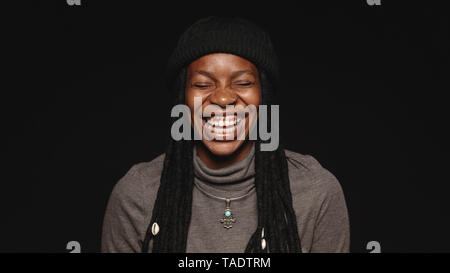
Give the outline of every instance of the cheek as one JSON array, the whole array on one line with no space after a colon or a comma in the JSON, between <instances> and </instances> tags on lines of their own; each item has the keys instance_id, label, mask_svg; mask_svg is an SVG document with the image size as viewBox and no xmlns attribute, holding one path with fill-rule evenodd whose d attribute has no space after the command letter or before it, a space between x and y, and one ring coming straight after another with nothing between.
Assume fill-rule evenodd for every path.
<instances>
[{"instance_id":1,"label":"cheek","mask_svg":"<svg viewBox=\"0 0 450 273\"><path fill-rule=\"evenodd\" d=\"M201 98L201 94L197 94L197 93L191 90L187 89L186 88L185 95L185 102L186 104L190 109L192 113L194 110L195 102L195 98L196 96L200 96Z\"/></svg>"},{"instance_id":2,"label":"cheek","mask_svg":"<svg viewBox=\"0 0 450 273\"><path fill-rule=\"evenodd\" d=\"M195 111L194 98L193 92L188 92L190 91L186 90L185 95L185 103L188 107L190 111L191 117L190 115L190 120L191 126L194 126L194 122L195 114L194 116Z\"/></svg>"},{"instance_id":3,"label":"cheek","mask_svg":"<svg viewBox=\"0 0 450 273\"><path fill-rule=\"evenodd\" d=\"M204 98L202 93L194 90L186 89L185 94L185 103L188 107L190 109L191 115L191 121L193 121L196 116L195 117L196 110L201 112L204 106ZM195 97L200 98L200 102L196 102L198 103L196 106L195 101ZM198 109L194 108L197 107ZM190 124L193 125L193 123Z\"/></svg>"},{"instance_id":4,"label":"cheek","mask_svg":"<svg viewBox=\"0 0 450 273\"><path fill-rule=\"evenodd\" d=\"M247 106L248 105L255 105L257 108L261 103L262 102L261 89L259 88L254 88L250 90L249 90L240 96Z\"/></svg>"},{"instance_id":5,"label":"cheek","mask_svg":"<svg viewBox=\"0 0 450 273\"><path fill-rule=\"evenodd\" d=\"M188 89L186 89L185 92L185 102L187 106L188 104L188 107L192 110L194 102L194 99L193 92L192 92Z\"/></svg>"}]
</instances>

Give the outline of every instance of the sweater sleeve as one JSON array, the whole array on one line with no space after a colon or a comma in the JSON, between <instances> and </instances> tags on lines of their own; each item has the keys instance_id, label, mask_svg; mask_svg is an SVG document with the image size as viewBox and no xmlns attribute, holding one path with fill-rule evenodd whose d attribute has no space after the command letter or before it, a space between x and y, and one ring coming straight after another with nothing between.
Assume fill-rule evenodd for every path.
<instances>
[{"instance_id":1,"label":"sweater sleeve","mask_svg":"<svg viewBox=\"0 0 450 273\"><path fill-rule=\"evenodd\" d=\"M315 223L311 252L316 253L349 253L350 241L349 219L344 194L342 189L338 181L331 173L328 173L320 179L324 179L329 180L324 184L328 187L323 187L322 196L319 211Z\"/></svg>"},{"instance_id":2,"label":"sweater sleeve","mask_svg":"<svg viewBox=\"0 0 450 273\"><path fill-rule=\"evenodd\" d=\"M350 231L349 218L344 193L338 179L330 172L326 169L313 157L309 155L304 155L290 151L286 151L286 155L288 160L289 172L294 209L296 213L299 232L303 252L312 253L344 253L349 252L350 240Z\"/></svg>"},{"instance_id":3,"label":"sweater sleeve","mask_svg":"<svg viewBox=\"0 0 450 273\"><path fill-rule=\"evenodd\" d=\"M131 252L140 252L142 243L143 226L144 212L142 196L143 192L141 180L137 171L137 166L133 166L128 172L114 187L108 202L103 223L101 246L101 252L108 253Z\"/></svg>"}]
</instances>

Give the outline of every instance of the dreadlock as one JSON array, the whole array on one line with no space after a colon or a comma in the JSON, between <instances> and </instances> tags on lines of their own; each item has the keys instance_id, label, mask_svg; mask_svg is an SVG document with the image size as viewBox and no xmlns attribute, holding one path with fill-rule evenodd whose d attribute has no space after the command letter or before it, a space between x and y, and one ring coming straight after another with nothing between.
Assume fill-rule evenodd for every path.
<instances>
[{"instance_id":1,"label":"dreadlock","mask_svg":"<svg viewBox=\"0 0 450 273\"><path fill-rule=\"evenodd\" d=\"M180 253L186 252L186 245L192 210L193 187L194 183L193 150L194 141L190 140L184 140L176 141L170 138L166 153L159 187L150 222L147 229L141 251L147 253L152 243L152 252L159 253L175 252ZM261 140L255 142L255 184L257 197L258 225L247 245L245 252L251 253L264 252L301 252L301 248L295 213L293 208L288 173L287 161L284 151L281 147L274 151L260 151ZM262 91L262 102L267 105L273 104L275 91L264 71L260 70L260 75ZM172 87L173 91L177 94L176 104L185 104L185 92L186 70L183 67ZM156 221L161 228L155 237L152 232L152 226ZM263 231L267 246L264 250L262 249L261 238ZM270 121L270 110L268 116Z\"/></svg>"}]
</instances>

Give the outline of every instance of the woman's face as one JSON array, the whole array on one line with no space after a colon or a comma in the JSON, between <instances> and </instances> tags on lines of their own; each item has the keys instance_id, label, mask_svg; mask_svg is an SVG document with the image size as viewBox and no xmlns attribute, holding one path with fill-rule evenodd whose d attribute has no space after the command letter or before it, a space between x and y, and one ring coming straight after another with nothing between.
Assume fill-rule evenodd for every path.
<instances>
[{"instance_id":1,"label":"woman's face","mask_svg":"<svg viewBox=\"0 0 450 273\"><path fill-rule=\"evenodd\" d=\"M227 112L227 107L233 106L237 109L243 109L251 104L257 109L261 102L261 87L257 68L249 61L236 55L223 53L212 54L206 55L194 61L189 65L187 70L186 91L186 103L193 114L194 112L194 97L201 98L202 113L208 105L210 110L212 106L218 107L213 112L212 117L206 117L202 118L196 115L192 114L192 120L197 119L198 128L193 127L202 137L202 142L212 154L219 156L228 156L237 151L248 138L250 120L253 127L255 119L252 115L247 113L244 119L239 119L242 115L235 112ZM237 136L237 132L241 132L241 127L246 139Z\"/></svg>"}]
</instances>

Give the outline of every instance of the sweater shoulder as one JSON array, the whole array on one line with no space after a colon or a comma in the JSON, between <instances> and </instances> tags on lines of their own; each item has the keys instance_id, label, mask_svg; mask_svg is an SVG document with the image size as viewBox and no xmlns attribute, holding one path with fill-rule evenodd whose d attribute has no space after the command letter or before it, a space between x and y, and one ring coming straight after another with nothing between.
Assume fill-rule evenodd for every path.
<instances>
[{"instance_id":1,"label":"sweater shoulder","mask_svg":"<svg viewBox=\"0 0 450 273\"><path fill-rule=\"evenodd\" d=\"M141 162L134 165L132 167L129 172L134 175L147 181L147 184L154 184L157 180L159 184L159 181L163 167L164 164L165 154L161 154L152 160L147 162Z\"/></svg>"},{"instance_id":2,"label":"sweater shoulder","mask_svg":"<svg viewBox=\"0 0 450 273\"><path fill-rule=\"evenodd\" d=\"M113 194L117 195L123 198L136 198L137 196L141 196L145 198L149 191L155 191L159 188L159 183L164 161L164 154L161 154L151 161L138 163L132 166L126 174L118 181L113 190Z\"/></svg>"},{"instance_id":3,"label":"sweater shoulder","mask_svg":"<svg viewBox=\"0 0 450 273\"><path fill-rule=\"evenodd\" d=\"M329 171L321 165L317 159L310 155L294 152L289 150L285 150L286 157L288 162L288 168L292 194L306 193L317 194L339 194L342 190L340 184L335 176Z\"/></svg>"}]
</instances>

